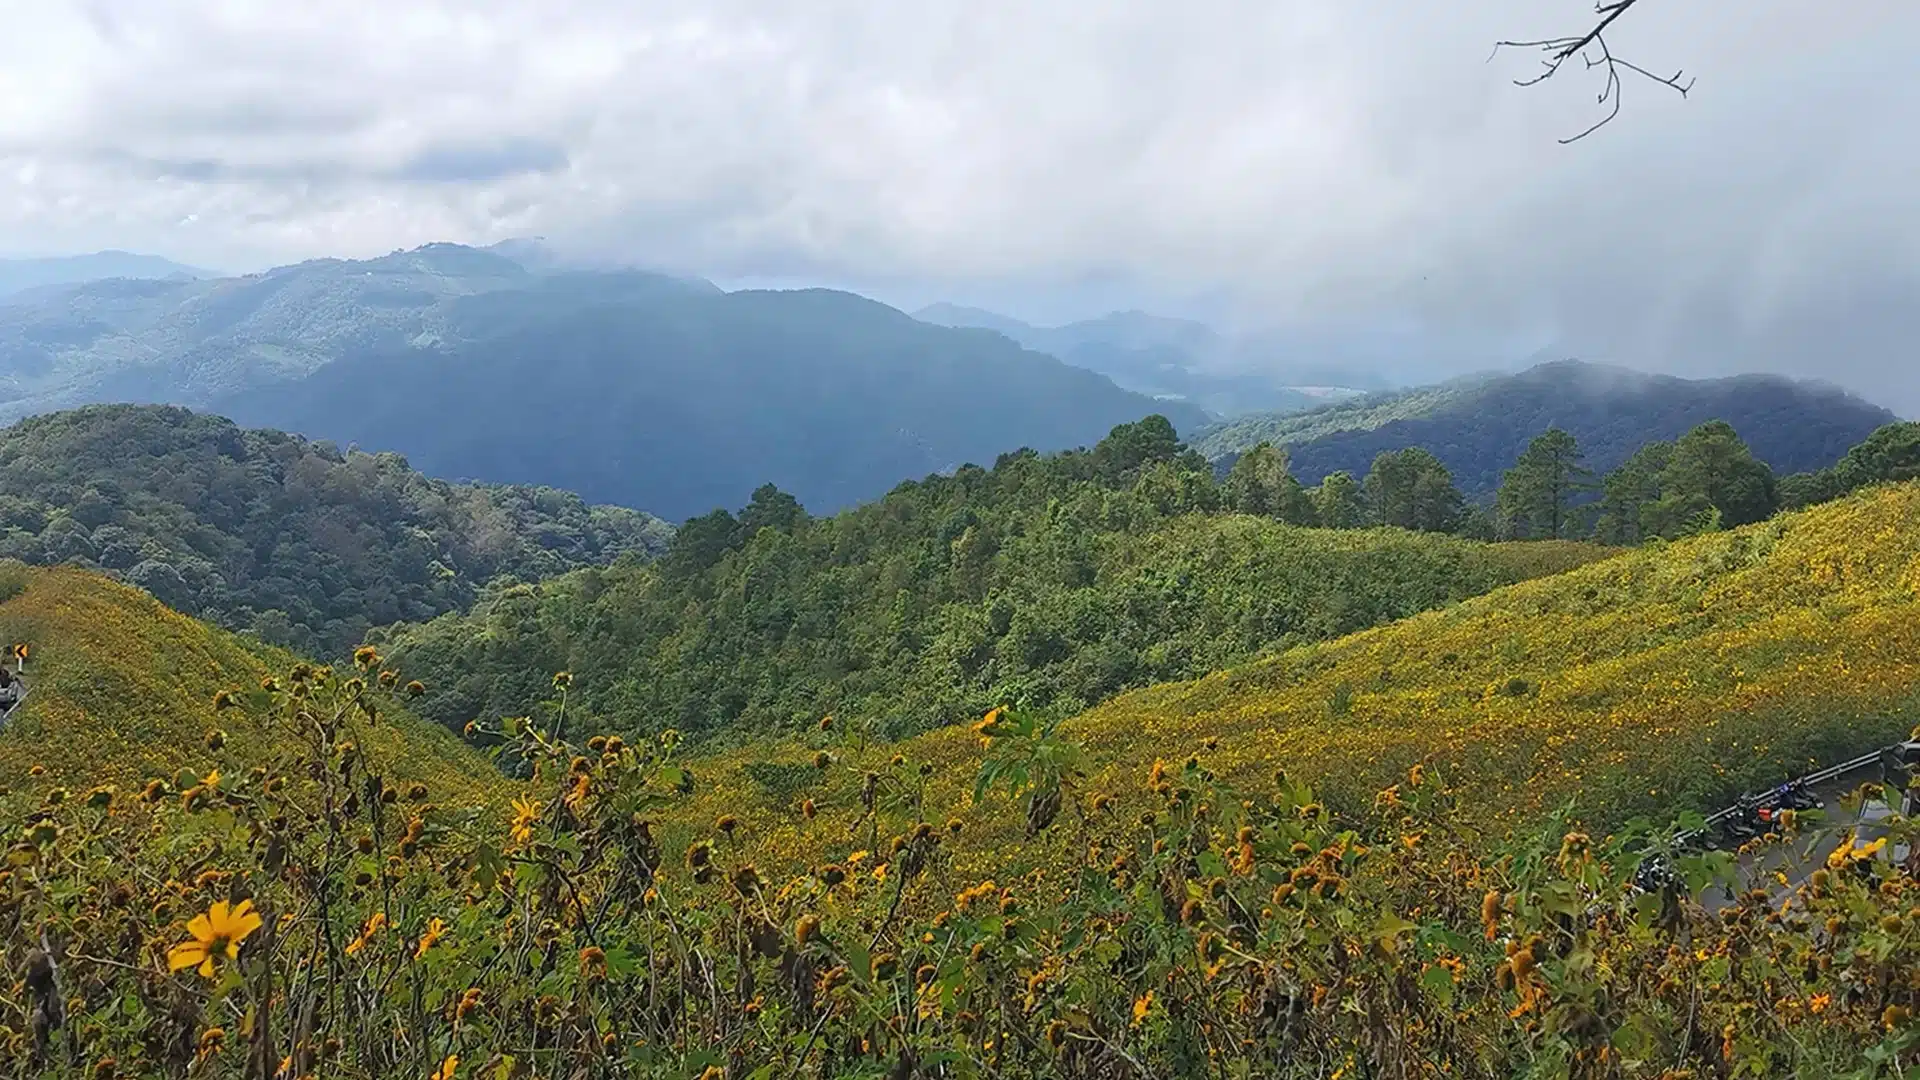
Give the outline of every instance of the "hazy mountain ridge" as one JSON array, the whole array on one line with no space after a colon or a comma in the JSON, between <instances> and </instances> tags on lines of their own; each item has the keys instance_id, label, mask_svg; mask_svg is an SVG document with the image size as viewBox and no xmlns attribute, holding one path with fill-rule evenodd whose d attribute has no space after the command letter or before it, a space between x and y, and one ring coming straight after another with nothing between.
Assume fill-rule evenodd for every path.
<instances>
[{"instance_id":1,"label":"hazy mountain ridge","mask_svg":"<svg viewBox=\"0 0 1920 1080\"><path fill-rule=\"evenodd\" d=\"M161 257L116 250L109 250L78 255L31 258L0 258L0 304L7 303L10 297L33 290L105 279L200 279L220 276L217 272L185 265Z\"/></svg>"},{"instance_id":2,"label":"hazy mountain ridge","mask_svg":"<svg viewBox=\"0 0 1920 1080\"><path fill-rule=\"evenodd\" d=\"M918 309L913 317L935 324L995 331L1035 351L1051 354L1071 364L1105 374L1127 389L1159 397L1187 401L1217 415L1234 416L1250 412L1306 410L1324 402L1326 396L1301 387L1326 382L1327 371L1308 374L1289 365L1274 366L1271 357L1249 356L1250 344L1230 339L1203 323L1128 310L1052 327L1035 326L988 310L941 302Z\"/></svg>"},{"instance_id":3,"label":"hazy mountain ridge","mask_svg":"<svg viewBox=\"0 0 1920 1080\"><path fill-rule=\"evenodd\" d=\"M1335 470L1363 476L1379 453L1411 447L1427 448L1448 467L1463 492L1477 496L1492 492L1530 438L1555 425L1578 438L1588 468L1601 472L1615 468L1646 443L1673 439L1705 421L1719 419L1732 424L1758 457L1782 475L1826 468L1879 427L1898 419L1892 412L1828 384L1761 374L1694 380L1578 361L1555 361L1515 374L1476 374L1428 387L1373 395L1299 414L1250 416L1221 423L1195 435L1195 448L1224 465L1260 441L1286 446L1293 475L1311 485Z\"/></svg>"},{"instance_id":4,"label":"hazy mountain ridge","mask_svg":"<svg viewBox=\"0 0 1920 1080\"><path fill-rule=\"evenodd\" d=\"M449 302L459 297L525 285L535 275L513 259L451 244L438 244L368 260L319 259L240 277L167 282L96 281L40 292L0 309L0 420L96 401L142 401L203 406L224 393L299 377L353 350L431 346L460 334L449 316Z\"/></svg>"},{"instance_id":5,"label":"hazy mountain ridge","mask_svg":"<svg viewBox=\"0 0 1920 1080\"><path fill-rule=\"evenodd\" d=\"M640 507L676 519L743 501L769 480L820 512L876 497L903 481L1025 447L1052 451L1094 442L1115 425L1159 411L1189 429L1205 422L1204 412L1123 391L1104 377L1022 349L998 335L933 327L875 301L833 290L704 292L653 275L586 275L574 287L559 278L449 307L474 338L435 349L371 350L326 365L304 381L250 390L219 401L218 409L243 421L401 451L432 475L565 486L589 499Z\"/></svg>"},{"instance_id":6,"label":"hazy mountain ridge","mask_svg":"<svg viewBox=\"0 0 1920 1080\"><path fill-rule=\"evenodd\" d=\"M1113 426L1161 410L1189 429L1206 421L1204 412L1121 390L1106 378L1030 353L996 336L929 326L872 300L828 290L724 292L708 282L636 270L580 269L530 241L486 250L441 243L367 260L320 259L242 277L204 281L98 281L40 291L0 308L0 420L97 401L156 402L214 409L252 423L405 452L436 476L567 486L595 499L683 516L739 501L770 479L823 509L874 497L900 481L1029 445L1047 451L1093 442ZM554 421L544 431L527 428L533 416Z\"/></svg>"}]
</instances>

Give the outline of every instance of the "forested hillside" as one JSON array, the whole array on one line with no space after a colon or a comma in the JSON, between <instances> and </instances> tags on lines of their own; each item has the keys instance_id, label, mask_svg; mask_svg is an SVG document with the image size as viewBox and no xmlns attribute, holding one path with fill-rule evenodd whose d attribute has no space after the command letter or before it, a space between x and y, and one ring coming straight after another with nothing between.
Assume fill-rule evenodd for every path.
<instances>
[{"instance_id":1,"label":"forested hillside","mask_svg":"<svg viewBox=\"0 0 1920 1080\"><path fill-rule=\"evenodd\" d=\"M1070 712L1132 686L1198 674L1274 647L1337 636L1600 557L1606 549L1568 544L1495 546L1391 530L1333 532L1284 526L1245 485L1215 485L1206 461L1183 449L1164 418L1119 427L1090 451L1006 454L993 465L902 484L885 498L829 518L812 518L787 494L766 486L738 516L719 511L684 524L659 564L584 571L534 586L489 591L473 612L398 630L388 644L403 667L427 682L422 713L449 725L524 713L549 692L547 674L571 669L575 705L633 733L667 724L706 737L795 729L833 711L896 736L964 719L1004 701Z\"/></svg>"},{"instance_id":2,"label":"forested hillside","mask_svg":"<svg viewBox=\"0 0 1920 1080\"><path fill-rule=\"evenodd\" d=\"M80 1060L94 1077L342 1068L365 1076L455 1079L528 1061L546 1070L668 1076L914 1070L981 1063L1010 1076L1205 1073L1222 1039L1303 1080L1363 1061L1369 1074L1519 1075L1541 1060L1623 1066L1562 1072L1578 1076L1826 1075L1910 1053L1916 1037L1911 877L1889 840L1827 832L1819 814L1783 815L1753 850L1790 859L1803 843L1831 853L1803 880L1745 872L1731 852L1673 853L1663 828L1610 830L1644 812L1656 820L1905 734L1920 706L1920 487L1882 485L1803 513L1593 562L1572 544L1488 546L1402 532L1314 532L1199 508L1244 498L1246 485L1219 490L1163 422L1124 427L1096 449L910 485L873 508L869 534L826 528L769 488L740 516L713 514L681 532L658 573L700 583L674 599L738 597L725 613L780 641L806 612L754 606L780 576L729 572L812 537L816 557L860 559L884 538L919 558L912 523L953 519L901 497L1010 487L1026 514L980 513L948 541L946 573L987 529L1017 551L1047 511L1196 581L1208 574L1155 546L1168 530L1201 525L1209 560L1234 551L1233 530L1273 531L1306 582L1381 537L1408 545L1344 585L1417 583L1451 551L1573 568L1332 641L1307 641L1247 665L1122 696L1064 724L1019 708L895 743L849 712L691 759L664 714L615 732L585 704L593 670L547 675L534 649L536 723L488 718L473 735L515 764L516 780L409 716L421 668L371 647L331 672L217 632L89 572L0 567L0 639L32 644L34 692L0 737L0 815L11 835L0 915L42 933L9 935L0 1014L19 1021L0 1058L34 1076ZM668 609L583 608L568 629L613 638ZM1286 564L1276 559L1229 587L1257 590ZM1291 542L1307 532L1337 548L1304 554ZM1716 917L1693 905L1726 890ZM1060 474L1026 492L1027 473ZM1671 885L1638 873L1671 866Z\"/></svg>"},{"instance_id":3,"label":"forested hillside","mask_svg":"<svg viewBox=\"0 0 1920 1080\"><path fill-rule=\"evenodd\" d=\"M21 421L0 434L0 555L35 564L69 563L102 569L146 589L173 608L318 656L339 656L357 644L368 627L403 620L423 620L467 606L484 583L501 575L531 580L630 554L645 557L661 551L671 530L657 518L625 508L587 505L575 494L547 488L450 484L422 476L397 455L351 452L276 431L243 430L226 419L160 406L92 406Z\"/></svg>"},{"instance_id":4,"label":"forested hillside","mask_svg":"<svg viewBox=\"0 0 1920 1080\"><path fill-rule=\"evenodd\" d=\"M238 419L399 450L430 475L560 485L589 499L638 506L675 520L742 503L757 486L771 481L817 510L833 510L879 496L904 479L981 462L1023 446L1052 451L1092 443L1114 425L1163 411L1184 426L1198 426L1200 411L1121 390L1103 377L1020 348L996 334L931 327L882 304L831 290L601 296L605 279L586 274L458 305L455 318L485 336L468 344L404 357L369 355L336 361L298 384L250 393L225 405Z\"/></svg>"},{"instance_id":5,"label":"forested hillside","mask_svg":"<svg viewBox=\"0 0 1920 1080\"><path fill-rule=\"evenodd\" d=\"M1662 822L1685 810L1711 811L1732 798L1906 736L1920 716L1920 483L1880 486L1804 512L1679 543L1654 545L1330 641L1310 642L1200 677L1125 693L1060 725L1058 736L1084 750L1082 792L1109 792L1122 817L1158 802L1148 774L1190 783L1189 754L1224 784L1259 788L1278 767L1347 815L1364 818L1379 790L1397 784L1413 765L1445 778L1458 809L1493 837L1526 834L1571 802L1575 820L1605 834L1641 814ZM954 728L864 750L840 729L755 742L692 762L709 781L704 796L680 818L692 828L727 810L770 846L744 854L770 859L802 829L838 830L859 813L863 769L882 770L893 755L933 763L927 799L962 801L981 763L994 757L974 729ZM983 835L968 833L963 874L1002 874L1017 850L1023 864L1074 858L1072 834L1031 840L1011 815ZM823 748L835 754L837 769L788 793L755 779L793 772ZM792 822L788 801L801 796L826 809L817 827Z\"/></svg>"},{"instance_id":6,"label":"forested hillside","mask_svg":"<svg viewBox=\"0 0 1920 1080\"><path fill-rule=\"evenodd\" d=\"M1540 365L1516 375L1471 377L1413 391L1376 395L1299 414L1240 418L1195 434L1195 448L1223 463L1263 441L1287 448L1293 473L1309 485L1338 470L1362 476L1379 453L1417 447L1429 451L1448 468L1461 491L1472 498L1491 494L1530 439L1553 426L1575 435L1591 469L1604 472L1618 467L1649 442L1674 439L1710 419L1727 422L1746 440L1757 457L1780 475L1826 468L1874 430L1897 419L1892 413L1832 387L1758 375L1702 380L1650 375L1602 365L1568 361Z\"/></svg>"}]
</instances>

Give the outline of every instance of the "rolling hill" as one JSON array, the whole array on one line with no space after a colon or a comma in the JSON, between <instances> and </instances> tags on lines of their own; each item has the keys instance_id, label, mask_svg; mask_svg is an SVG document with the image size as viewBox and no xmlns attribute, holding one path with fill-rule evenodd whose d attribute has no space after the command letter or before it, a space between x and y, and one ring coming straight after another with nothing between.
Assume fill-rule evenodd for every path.
<instances>
[{"instance_id":1,"label":"rolling hill","mask_svg":"<svg viewBox=\"0 0 1920 1080\"><path fill-rule=\"evenodd\" d=\"M1119 427L1091 451L1005 455L993 466L902 485L885 497L827 518L809 519L776 492L761 492L739 515L717 514L687 522L657 564L585 571L526 587L490 591L470 612L392 631L392 652L432 686L419 711L449 726L527 712L548 694L552 671L575 672L574 705L634 736L666 723L710 742L807 727L829 710L891 737L970 719L999 701L1070 712L1129 687L1197 674L1288 644L1332 637L1612 554L1610 548L1568 543L1493 545L1391 529L1336 531L1289 527L1266 517L1225 513L1205 461L1182 450L1163 420Z\"/></svg>"},{"instance_id":2,"label":"rolling hill","mask_svg":"<svg viewBox=\"0 0 1920 1080\"><path fill-rule=\"evenodd\" d=\"M1378 453L1420 446L1437 455L1469 497L1491 494L1531 438L1554 425L1577 437L1589 468L1604 472L1618 466L1648 442L1673 439L1707 420L1727 420L1777 475L1829 467L1874 430L1897 419L1891 412L1824 384L1757 375L1701 380L1644 374L1610 366L1564 360L1540 365L1517 374L1470 376L1410 391L1378 394L1297 414L1242 417L1195 434L1194 446L1210 458L1225 463L1263 440L1288 447L1291 471L1308 485L1342 469L1362 477Z\"/></svg>"},{"instance_id":3,"label":"rolling hill","mask_svg":"<svg viewBox=\"0 0 1920 1080\"><path fill-rule=\"evenodd\" d=\"M1064 723L1062 733L1084 746L1091 760L1079 790L1111 793L1123 816L1153 804L1143 782L1156 759L1174 765L1193 754L1229 783L1260 790L1277 767L1314 786L1342 812L1362 813L1415 762L1445 778L1466 817L1498 836L1531 830L1566 803L1593 828L1612 829L1641 814L1663 822L1683 809L1712 810L1731 797L1904 737L1920 715L1920 482L1873 488L1833 503L1733 531L1648 548L1532 580L1333 641L1311 643L1199 678L1127 692ZM689 834L720 812L740 814L752 856L776 862L816 837L838 837L860 818L860 777L894 757L931 764L925 797L931 805L963 804L983 754L975 731L959 726L866 750L838 732L755 742L692 762L705 792L675 817ZM963 835L955 871L960 880L1016 876L1022 869L1076 858L1072 830L1035 840L1022 836L1017 816L1003 811ZM804 764L822 748L835 754L835 769L808 780ZM821 808L817 822L800 822L791 808L804 795Z\"/></svg>"},{"instance_id":4,"label":"rolling hill","mask_svg":"<svg viewBox=\"0 0 1920 1080\"><path fill-rule=\"evenodd\" d=\"M293 658L171 611L142 591L75 568L32 569L15 562L0 562L0 640L28 644L30 693L0 732L0 787L17 785L38 765L50 781L83 788L110 782L129 794L153 777L171 778L179 768L205 771L208 757L202 742L215 729L225 730L237 753L265 755L276 738L235 712L216 712L214 698L221 690L247 691L286 671ZM505 784L493 765L444 730L390 709L383 722L367 731L368 751L390 763L400 779L425 781L453 804L486 805L497 801Z\"/></svg>"},{"instance_id":5,"label":"rolling hill","mask_svg":"<svg viewBox=\"0 0 1920 1080\"><path fill-rule=\"evenodd\" d=\"M422 476L397 455L350 452L275 431L244 430L225 419L162 406L93 406L24 420L0 432L0 555L39 565L71 563L98 568L147 589L175 608L319 656L345 656L369 627L404 619L422 620L469 605L483 584L502 575L531 580L631 554L647 558L663 549L671 529L658 519L625 508L588 505L571 493L547 488L449 484Z\"/></svg>"}]
</instances>

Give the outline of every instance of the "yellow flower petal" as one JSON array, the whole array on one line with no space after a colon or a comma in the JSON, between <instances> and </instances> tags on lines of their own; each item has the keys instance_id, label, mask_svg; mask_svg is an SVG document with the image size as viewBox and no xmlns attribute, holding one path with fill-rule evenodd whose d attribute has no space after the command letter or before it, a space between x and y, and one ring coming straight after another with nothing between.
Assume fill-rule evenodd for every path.
<instances>
[{"instance_id":1,"label":"yellow flower petal","mask_svg":"<svg viewBox=\"0 0 1920 1080\"><path fill-rule=\"evenodd\" d=\"M205 946L200 941L189 941L174 946L168 953L169 970L176 971L199 964L205 960L207 955Z\"/></svg>"}]
</instances>

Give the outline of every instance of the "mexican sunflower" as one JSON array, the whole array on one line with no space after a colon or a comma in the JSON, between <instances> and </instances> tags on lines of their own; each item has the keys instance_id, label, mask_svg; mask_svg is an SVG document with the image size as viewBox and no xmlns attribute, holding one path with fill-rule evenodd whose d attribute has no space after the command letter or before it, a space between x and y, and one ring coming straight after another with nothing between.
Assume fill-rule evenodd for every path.
<instances>
[{"instance_id":1,"label":"mexican sunflower","mask_svg":"<svg viewBox=\"0 0 1920 1080\"><path fill-rule=\"evenodd\" d=\"M514 842L524 844L532 838L534 826L537 822L540 814L540 804L536 801L516 797L512 802L514 816L511 827L511 834Z\"/></svg>"},{"instance_id":2,"label":"mexican sunflower","mask_svg":"<svg viewBox=\"0 0 1920 1080\"><path fill-rule=\"evenodd\" d=\"M225 902L215 902L208 910L189 921L186 929L193 939L174 946L169 952L169 968L174 971L197 966L200 975L211 978L215 973L215 958L221 958L230 962L237 959L238 948L245 938L262 925L262 917L254 910L251 900L243 900L231 907Z\"/></svg>"}]
</instances>

